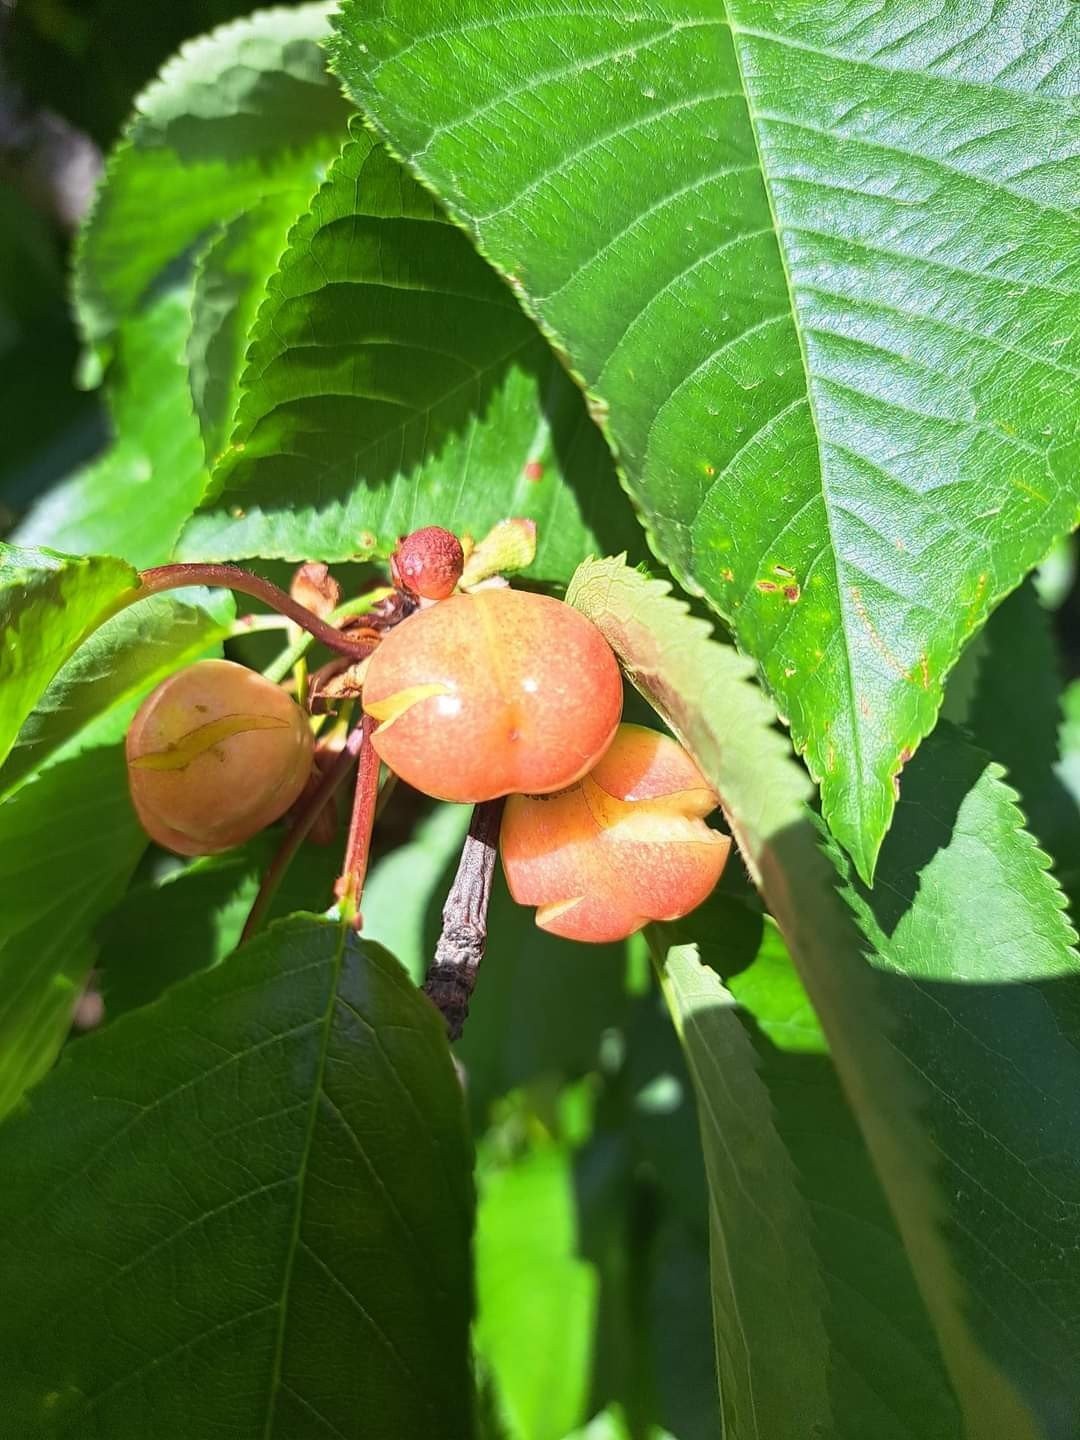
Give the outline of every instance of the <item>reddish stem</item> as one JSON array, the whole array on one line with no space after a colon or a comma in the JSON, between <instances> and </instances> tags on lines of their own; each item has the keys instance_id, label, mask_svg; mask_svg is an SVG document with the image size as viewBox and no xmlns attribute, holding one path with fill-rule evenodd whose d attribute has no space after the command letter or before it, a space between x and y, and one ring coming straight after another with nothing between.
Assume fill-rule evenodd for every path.
<instances>
[{"instance_id":1,"label":"reddish stem","mask_svg":"<svg viewBox=\"0 0 1080 1440\"><path fill-rule=\"evenodd\" d=\"M351 639L307 609L271 582L239 567L222 564L175 563L143 571L140 575L141 588L132 598L139 599L149 594L195 585L226 588L258 598L299 625L332 650L356 660L365 658L372 653L378 641L374 637L363 640Z\"/></svg>"},{"instance_id":2,"label":"reddish stem","mask_svg":"<svg viewBox=\"0 0 1080 1440\"><path fill-rule=\"evenodd\" d=\"M319 785L308 795L264 875L241 936L241 945L250 939L260 924L287 870L300 846L311 830L326 803L344 780L365 746L364 726L360 723L349 734L342 749L325 772Z\"/></svg>"},{"instance_id":3,"label":"reddish stem","mask_svg":"<svg viewBox=\"0 0 1080 1440\"><path fill-rule=\"evenodd\" d=\"M350 914L354 925L359 930L361 922L360 906L366 875L378 796L379 759L370 738L376 724L373 717L364 714L361 724L364 742L360 751L353 808L342 873L335 885L335 895Z\"/></svg>"}]
</instances>

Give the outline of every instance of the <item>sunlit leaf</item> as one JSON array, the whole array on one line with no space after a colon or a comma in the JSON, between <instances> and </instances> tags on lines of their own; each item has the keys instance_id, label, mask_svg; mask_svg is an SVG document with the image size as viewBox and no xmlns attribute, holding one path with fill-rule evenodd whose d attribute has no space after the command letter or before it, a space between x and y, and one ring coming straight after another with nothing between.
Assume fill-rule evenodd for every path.
<instances>
[{"instance_id":1,"label":"sunlit leaf","mask_svg":"<svg viewBox=\"0 0 1080 1440\"><path fill-rule=\"evenodd\" d=\"M664 954L662 974L670 1008L684 1045L698 1100L710 1198L711 1266L718 1374L725 1429L734 1439L763 1435L788 1440L816 1431L826 1434L835 1430L828 1384L829 1352L824 1316L825 1288L812 1246L810 1214L798 1187L796 1171L775 1130L768 1090L756 1072L752 1047L716 974L700 965L693 946L674 945Z\"/></svg>"},{"instance_id":2,"label":"sunlit leaf","mask_svg":"<svg viewBox=\"0 0 1080 1440\"><path fill-rule=\"evenodd\" d=\"M0 544L0 764L7 756L23 722L62 665L123 592L135 583L135 574L124 562L106 557L76 557Z\"/></svg>"},{"instance_id":3,"label":"sunlit leaf","mask_svg":"<svg viewBox=\"0 0 1080 1440\"><path fill-rule=\"evenodd\" d=\"M844 908L805 805L808 789L749 674L749 662L710 640L707 627L656 583L613 560L583 564L567 594L606 634L635 683L691 749L718 792L743 855L790 947L894 1210L971 1430L996 1440L1054 1436L1055 1418L1080 1402L1080 1386L1070 1356L1071 1298L1080 1286L1080 1268L1069 1259L1073 1209L1080 1200L1080 1130L1070 1098L1080 1080L1076 1024L1080 963L1057 889L996 766L949 730L912 762L873 893L850 883ZM1030 1343L1016 1346L1017 1326Z\"/></svg>"},{"instance_id":4,"label":"sunlit leaf","mask_svg":"<svg viewBox=\"0 0 1080 1440\"><path fill-rule=\"evenodd\" d=\"M286 191L270 196L229 220L204 248L195 267L190 333L187 344L190 387L202 434L207 465L211 467L225 449L237 407L249 333L269 279L285 249L290 226L307 207L312 187Z\"/></svg>"},{"instance_id":5,"label":"sunlit leaf","mask_svg":"<svg viewBox=\"0 0 1080 1440\"><path fill-rule=\"evenodd\" d=\"M537 9L529 0L461 0L450 12L437 0L345 0L333 49L336 67L378 133L435 191L532 312L587 386L661 556L688 587L705 592L757 662L821 784L825 817L868 876L894 808L892 777L934 723L944 677L973 628L1080 516L1075 388L1080 362L1076 325L1075 138L1067 97L1078 38L1074 5L1006 0L989 17L980 6L792 4L785 0L732 0L706 6L663 0L632 6L565 0Z\"/></svg>"},{"instance_id":6,"label":"sunlit leaf","mask_svg":"<svg viewBox=\"0 0 1080 1440\"><path fill-rule=\"evenodd\" d=\"M94 357L87 377L99 380L104 366L115 440L102 457L51 492L19 530L20 541L117 554L143 568L169 558L183 523L203 496L207 481L206 461L229 423L246 332L293 217L302 212L344 135L348 107L327 72L320 42L329 26L325 4L260 12L187 44L137 100L133 119L110 157L93 209L83 229L76 257L76 309ZM264 217L261 231L252 219L245 232L253 244L225 260L221 248L237 234L228 223L247 212ZM201 262L192 276L192 259L201 243Z\"/></svg>"},{"instance_id":7,"label":"sunlit leaf","mask_svg":"<svg viewBox=\"0 0 1080 1440\"><path fill-rule=\"evenodd\" d=\"M197 590L173 597L149 597L108 620L84 640L48 686L21 727L11 753L0 774L0 794L6 793L111 706L144 692L165 675L206 654L227 635L235 608L231 598Z\"/></svg>"},{"instance_id":8,"label":"sunlit leaf","mask_svg":"<svg viewBox=\"0 0 1080 1440\"><path fill-rule=\"evenodd\" d=\"M360 554L389 555L402 532L435 522L480 539L499 519L520 515L537 521L539 544L529 577L563 582L585 554L635 543L638 529L616 483L610 459L575 387L505 288L423 190L356 124L352 138L295 230L254 325L232 441L217 467L206 504L187 526L179 549L183 558L218 559L242 555L338 561Z\"/></svg>"},{"instance_id":9,"label":"sunlit leaf","mask_svg":"<svg viewBox=\"0 0 1080 1440\"><path fill-rule=\"evenodd\" d=\"M730 1435L755 1434L753 1414L768 1435L804 1434L810 1398L816 1394L825 1434L848 1440L960 1440L960 1423L931 1328L900 1240L801 983L772 921L757 916L757 948L738 903L718 898L695 915L654 935L663 987L683 1040L697 1092L702 1140L709 1169L717 1329L725 1419ZM811 1383L784 1404L786 1378L773 1379L785 1342L795 1347L795 1372L811 1367ZM777 1315L792 1315L797 1304L811 1307L808 1327L777 1323ZM779 1276L786 1278L790 1296L767 1305L764 1298ZM777 1226L796 1227L790 1244L777 1249ZM803 1341L816 1335L817 1354Z\"/></svg>"},{"instance_id":10,"label":"sunlit leaf","mask_svg":"<svg viewBox=\"0 0 1080 1440\"><path fill-rule=\"evenodd\" d=\"M135 102L133 119L113 152L92 213L84 229L77 258L76 291L80 318L87 338L96 345L106 344L124 318L141 307L151 283L196 241L224 221L277 192L301 188L311 194L337 148L349 111L336 82L327 74L321 42L329 30L329 5L312 4L258 11L186 44Z\"/></svg>"}]
</instances>

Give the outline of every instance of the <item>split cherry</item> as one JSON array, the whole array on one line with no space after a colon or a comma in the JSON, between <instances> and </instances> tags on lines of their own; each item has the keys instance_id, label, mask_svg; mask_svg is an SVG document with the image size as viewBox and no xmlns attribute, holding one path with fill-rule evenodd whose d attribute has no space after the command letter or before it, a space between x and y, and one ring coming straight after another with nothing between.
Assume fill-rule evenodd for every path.
<instances>
[{"instance_id":1,"label":"split cherry","mask_svg":"<svg viewBox=\"0 0 1080 1440\"><path fill-rule=\"evenodd\" d=\"M651 921L677 919L702 904L717 883L729 853L731 840L707 827L703 818L717 807L717 799L690 756L675 740L641 726L624 724L598 764L579 782L556 796L514 795L507 802L500 839L503 868L512 897L520 904L536 907L536 925L554 934L579 941L604 942L623 939Z\"/></svg>"},{"instance_id":2,"label":"split cherry","mask_svg":"<svg viewBox=\"0 0 1080 1440\"><path fill-rule=\"evenodd\" d=\"M128 732L126 745L129 785L134 806L145 831L158 843L182 855L212 854L240 844L284 814L303 791L312 767L313 740L308 718L282 689L246 667L224 660L204 660L174 673L155 688L140 707Z\"/></svg>"}]
</instances>

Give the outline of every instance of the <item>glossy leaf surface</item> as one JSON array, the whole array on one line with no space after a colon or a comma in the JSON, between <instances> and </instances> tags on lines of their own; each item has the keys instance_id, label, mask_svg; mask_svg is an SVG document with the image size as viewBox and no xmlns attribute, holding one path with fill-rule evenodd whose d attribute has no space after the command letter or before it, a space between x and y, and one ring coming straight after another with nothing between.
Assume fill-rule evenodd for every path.
<instances>
[{"instance_id":1,"label":"glossy leaf surface","mask_svg":"<svg viewBox=\"0 0 1080 1440\"><path fill-rule=\"evenodd\" d=\"M135 573L121 561L105 557L76 557L0 544L0 764L7 756L23 722L62 665L120 595L135 583Z\"/></svg>"},{"instance_id":2,"label":"glossy leaf surface","mask_svg":"<svg viewBox=\"0 0 1080 1440\"><path fill-rule=\"evenodd\" d=\"M109 160L76 254L76 309L92 353L83 378L106 381L115 438L110 450L50 493L19 530L20 541L117 554L141 567L160 563L170 557L181 527L206 491L206 454L215 454L232 403L247 329L292 219L302 211L345 134L348 107L327 72L320 42L329 27L325 4L262 11L188 43L135 102L135 114ZM239 215L261 216L259 241L231 271L219 247Z\"/></svg>"},{"instance_id":3,"label":"glossy leaf surface","mask_svg":"<svg viewBox=\"0 0 1080 1440\"><path fill-rule=\"evenodd\" d=\"M774 925L719 897L694 916L652 933L662 984L693 1077L709 1180L713 1284L721 1399L727 1435L803 1436L815 1422L821 1434L851 1440L960 1440L960 1423L934 1337L906 1256L802 985Z\"/></svg>"},{"instance_id":4,"label":"glossy leaf surface","mask_svg":"<svg viewBox=\"0 0 1080 1440\"><path fill-rule=\"evenodd\" d=\"M140 695L168 673L217 650L228 632L235 611L231 595L194 590L166 597L151 596L116 615L87 637L56 675L20 729L11 754L0 771L0 794L6 793L77 737L80 731L113 706Z\"/></svg>"},{"instance_id":5,"label":"glossy leaf surface","mask_svg":"<svg viewBox=\"0 0 1080 1440\"><path fill-rule=\"evenodd\" d=\"M529 577L563 582L586 553L636 543L636 526L614 479L610 460L573 385L509 293L430 198L357 124L352 139L294 231L253 329L232 443L215 471L208 502L187 526L179 548L182 558L217 559L252 554L297 560L316 555L329 563L359 554L389 556L400 535L430 522L480 539L497 520L520 515L537 520L539 545Z\"/></svg>"},{"instance_id":6,"label":"glossy leaf surface","mask_svg":"<svg viewBox=\"0 0 1080 1440\"><path fill-rule=\"evenodd\" d=\"M280 925L224 965L175 988L161 1001L80 1042L28 1106L0 1130L4 1190L3 1263L7 1300L0 1326L8 1421L19 1436L113 1436L161 1431L182 1440L209 1436L396 1440L412 1434L458 1440L470 1430L471 1380L468 1367L470 1166L461 1095L437 1017L390 956L321 921L301 917Z\"/></svg>"},{"instance_id":7,"label":"glossy leaf surface","mask_svg":"<svg viewBox=\"0 0 1080 1440\"><path fill-rule=\"evenodd\" d=\"M106 344L122 320L140 307L153 280L196 241L230 217L274 193L299 187L310 194L340 142L349 109L327 72L320 42L329 31L328 5L312 4L261 11L189 42L163 69L161 75L136 99L134 117L112 157L80 245L76 277L79 312L86 336L94 345Z\"/></svg>"},{"instance_id":8,"label":"glossy leaf surface","mask_svg":"<svg viewBox=\"0 0 1080 1440\"><path fill-rule=\"evenodd\" d=\"M1075 206L1077 133L1065 98L1078 37L1075 6L1010 0L989 18L978 7L927 9L912 0L871 11L855 0L815 7L768 0L555 3L539 11L527 0L466 0L449 15L438 0L345 1L333 50L338 71L388 144L430 184L581 374L662 557L689 588L706 593L757 662L818 778L827 820L868 877L893 810L892 776L934 723L944 677L973 628L1078 517Z\"/></svg>"},{"instance_id":9,"label":"glossy leaf surface","mask_svg":"<svg viewBox=\"0 0 1080 1440\"><path fill-rule=\"evenodd\" d=\"M606 634L632 678L690 749L718 793L740 848L791 948L893 1208L969 1424L982 1437L1055 1437L1056 1418L1080 1398L1068 1351L1070 1296L1080 1283L1080 1269L1064 1257L1080 1186L1080 1138L1066 1097L1078 1081L1075 1027L1080 964L1057 889L997 768L948 728L914 764L873 893L849 883L845 908L804 803L808 790L749 675L749 662L708 639L708 627L667 594L667 587L610 560L582 565L567 594ZM1018 1319L1032 1342L1020 1350L1014 1342Z\"/></svg>"}]
</instances>

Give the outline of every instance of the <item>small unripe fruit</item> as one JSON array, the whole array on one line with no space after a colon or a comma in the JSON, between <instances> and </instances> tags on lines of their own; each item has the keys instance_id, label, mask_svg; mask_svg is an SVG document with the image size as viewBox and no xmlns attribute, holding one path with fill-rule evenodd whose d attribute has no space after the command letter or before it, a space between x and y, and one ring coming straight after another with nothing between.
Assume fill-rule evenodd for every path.
<instances>
[{"instance_id":1,"label":"small unripe fruit","mask_svg":"<svg viewBox=\"0 0 1080 1440\"><path fill-rule=\"evenodd\" d=\"M402 538L390 561L391 575L396 586L426 599L441 600L450 596L461 578L464 564L463 548L457 537L440 527L430 525Z\"/></svg>"},{"instance_id":2,"label":"small unripe fruit","mask_svg":"<svg viewBox=\"0 0 1080 1440\"><path fill-rule=\"evenodd\" d=\"M407 618L383 639L368 663L363 688L364 709L381 722L372 739L380 758L407 783L436 798L474 804L518 791L544 793L570 785L594 765L613 738L621 714L622 680L614 654L597 628L576 610L550 597L504 588L456 596Z\"/></svg>"},{"instance_id":3,"label":"small unripe fruit","mask_svg":"<svg viewBox=\"0 0 1080 1440\"><path fill-rule=\"evenodd\" d=\"M716 886L730 850L730 840L707 827L703 819L717 806L717 798L686 751L675 740L643 727L622 724L602 760L577 784L556 796L513 795L506 804L500 839L503 868L511 894L519 904L536 907L536 924L551 933L583 942L611 942L627 937L650 921L677 919L699 906Z\"/></svg>"},{"instance_id":4,"label":"small unripe fruit","mask_svg":"<svg viewBox=\"0 0 1080 1440\"><path fill-rule=\"evenodd\" d=\"M173 674L155 688L140 707L127 734L126 748L130 792L139 819L152 840L182 855L214 854L243 842L281 816L301 794L312 768L313 737L306 715L284 691L255 672L226 660L204 660Z\"/></svg>"}]
</instances>

